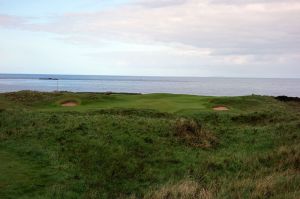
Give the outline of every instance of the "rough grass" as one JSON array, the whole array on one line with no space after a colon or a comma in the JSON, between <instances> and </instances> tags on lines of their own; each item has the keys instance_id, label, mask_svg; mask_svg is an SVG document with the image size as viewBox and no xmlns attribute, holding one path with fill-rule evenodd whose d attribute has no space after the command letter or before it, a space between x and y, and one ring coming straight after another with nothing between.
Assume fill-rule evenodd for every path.
<instances>
[{"instance_id":1,"label":"rough grass","mask_svg":"<svg viewBox=\"0 0 300 199\"><path fill-rule=\"evenodd\" d=\"M213 133L208 130L204 129L204 127L193 119L180 118L176 120L174 127L175 136L179 137L182 140L187 144L191 146L198 147L205 149L206 148L210 148L216 145L218 141L217 142L217 138L213 135Z\"/></svg>"},{"instance_id":2,"label":"rough grass","mask_svg":"<svg viewBox=\"0 0 300 199\"><path fill-rule=\"evenodd\" d=\"M298 102L281 102L270 97L258 96L232 97L205 97L182 95L159 94L143 95L76 93L43 93L24 91L24 92L0 94L0 198L170 198L298 198L300 183L300 115ZM78 107L61 107L59 102L74 99L81 103ZM223 105L231 109L225 112L215 112L210 108L217 105Z\"/></svg>"},{"instance_id":3,"label":"rough grass","mask_svg":"<svg viewBox=\"0 0 300 199\"><path fill-rule=\"evenodd\" d=\"M152 191L146 195L145 194L144 199L170 199L168 198L177 199L213 199L215 194L211 191L205 188L200 186L197 182L190 180L183 180L185 181L181 181L174 184L168 184L163 186L157 190Z\"/></svg>"}]
</instances>

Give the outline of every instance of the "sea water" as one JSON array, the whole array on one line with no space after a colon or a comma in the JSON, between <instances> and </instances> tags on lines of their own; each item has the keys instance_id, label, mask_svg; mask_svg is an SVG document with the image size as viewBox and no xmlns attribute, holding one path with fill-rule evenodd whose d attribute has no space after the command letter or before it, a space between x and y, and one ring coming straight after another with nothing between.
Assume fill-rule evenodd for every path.
<instances>
[{"instance_id":1,"label":"sea water","mask_svg":"<svg viewBox=\"0 0 300 199\"><path fill-rule=\"evenodd\" d=\"M164 93L187 94L213 96L232 96L251 95L251 94L276 96L280 95L295 96L300 97L300 79L295 78L291 79L285 78L234 78L212 77L157 77L135 76L113 76L79 75L40 75L36 74L32 75L28 74L0 74L0 92L8 92L24 90L47 91L55 91L92 92L105 92L109 91L114 92L139 93ZM47 78L53 78L48 80Z\"/></svg>"}]
</instances>

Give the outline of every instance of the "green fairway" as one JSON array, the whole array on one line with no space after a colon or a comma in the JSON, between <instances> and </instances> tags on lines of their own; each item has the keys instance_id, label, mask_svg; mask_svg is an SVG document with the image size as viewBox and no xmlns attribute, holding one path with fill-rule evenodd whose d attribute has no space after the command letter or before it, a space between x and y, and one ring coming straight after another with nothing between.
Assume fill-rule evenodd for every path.
<instances>
[{"instance_id":1,"label":"green fairway","mask_svg":"<svg viewBox=\"0 0 300 199\"><path fill-rule=\"evenodd\" d=\"M167 94L106 94L84 93L68 93L64 92L51 94L47 93L29 92L24 91L17 93L10 93L2 96L2 102L0 103L0 107L7 107L18 106L24 108L24 107L36 110L59 111L91 111L107 109L150 109L162 112L177 113L189 114L190 113L196 113L200 111L212 111L212 107L217 106L225 106L229 108L231 112L237 112L267 110L273 109L273 107L277 108L282 105L270 97L256 96L232 97L214 97L189 95ZM74 107L62 107L61 104L65 101L75 101L79 105Z\"/></svg>"},{"instance_id":2,"label":"green fairway","mask_svg":"<svg viewBox=\"0 0 300 199\"><path fill-rule=\"evenodd\" d=\"M153 94L71 93L65 92L55 93L23 92L0 94L0 198L229 198L297 198L300 194L300 102L282 102L267 96L219 97L165 94ZM212 109L218 106L227 107L228 111L216 111ZM70 103L75 106L65 107L61 104Z\"/></svg>"}]
</instances>

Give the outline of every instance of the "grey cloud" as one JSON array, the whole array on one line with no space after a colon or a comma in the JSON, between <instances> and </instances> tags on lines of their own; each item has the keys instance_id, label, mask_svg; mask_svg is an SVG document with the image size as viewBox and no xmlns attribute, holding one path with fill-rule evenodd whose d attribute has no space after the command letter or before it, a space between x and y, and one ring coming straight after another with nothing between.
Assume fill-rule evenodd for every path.
<instances>
[{"instance_id":1,"label":"grey cloud","mask_svg":"<svg viewBox=\"0 0 300 199\"><path fill-rule=\"evenodd\" d=\"M6 20L5 24L21 24L23 28L38 31L45 31L58 33L70 37L70 35L82 35L92 41L98 38L103 38L107 39L140 42L156 42L170 45L177 43L198 48L210 48L219 53L230 54L256 54L260 53L267 54L276 54L296 51L300 51L300 24L297 22L300 16L300 4L297 4L299 9L291 10L285 10L278 5L274 7L277 9L272 13L253 10L243 7L212 6L207 3L200 4L196 1L191 0L183 5L175 5L183 0L175 0L172 7L167 7L160 10L152 10L147 7L139 8L132 6L114 9L105 12L87 13L73 13L64 15L49 23L41 24L27 23L25 28L22 23L13 20L15 19ZM163 1L152 0L147 2L150 4L169 4L171 0ZM141 1L144 5L146 1Z\"/></svg>"},{"instance_id":2,"label":"grey cloud","mask_svg":"<svg viewBox=\"0 0 300 199\"><path fill-rule=\"evenodd\" d=\"M252 0L242 1L217 1L177 0L173 1L169 0L165 1L152 0L150 1L141 1L136 4L131 4L113 9L99 12L87 13L68 13L53 20L49 23L27 23L25 27L22 24L21 28L34 31L41 31L57 33L70 39L80 35L87 42L97 43L96 40L110 40L114 41L138 43L153 45L163 45L172 47L185 46L194 48L195 51L203 49L211 49L211 53L206 57L184 58L182 63L192 63L196 65L204 61L205 65L218 65L243 64L246 66L256 66L259 64L265 64L277 66L290 65L291 68L296 71L300 58L292 55L300 54L300 23L298 22L300 18L300 2L291 0L284 2L275 0L267 1L259 1ZM254 4L259 2L259 6ZM218 62L214 61L216 58Z\"/></svg>"}]
</instances>

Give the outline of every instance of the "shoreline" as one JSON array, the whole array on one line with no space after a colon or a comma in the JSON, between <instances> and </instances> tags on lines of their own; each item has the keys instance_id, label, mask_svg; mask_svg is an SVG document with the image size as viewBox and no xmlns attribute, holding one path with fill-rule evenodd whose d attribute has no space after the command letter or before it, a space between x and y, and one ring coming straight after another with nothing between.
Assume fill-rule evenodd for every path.
<instances>
[{"instance_id":1,"label":"shoreline","mask_svg":"<svg viewBox=\"0 0 300 199\"><path fill-rule=\"evenodd\" d=\"M113 95L138 95L153 95L157 94L176 95L185 95L189 96L208 97L238 97L257 96L261 96L272 97L280 101L300 101L300 96L296 96L278 95L264 95L256 94L229 96L231 95L198 95L194 94L176 93L145 93L123 92L119 92L109 91L99 92L81 91L77 92L69 91L46 91L28 90L21 90L17 91L5 92L0 92L0 94L15 93L24 92L43 93L65 93L84 94L94 94Z\"/></svg>"}]
</instances>

